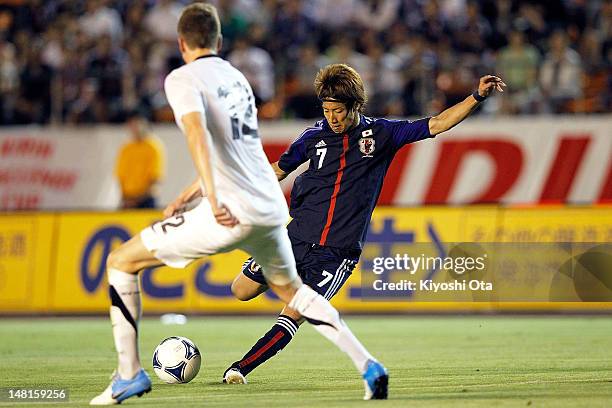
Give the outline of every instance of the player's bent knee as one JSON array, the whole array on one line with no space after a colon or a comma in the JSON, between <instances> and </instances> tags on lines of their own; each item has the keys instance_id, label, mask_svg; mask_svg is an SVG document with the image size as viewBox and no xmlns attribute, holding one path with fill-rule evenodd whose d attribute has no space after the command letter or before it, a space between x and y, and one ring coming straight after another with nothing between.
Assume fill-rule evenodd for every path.
<instances>
[{"instance_id":1,"label":"player's bent knee","mask_svg":"<svg viewBox=\"0 0 612 408\"><path fill-rule=\"evenodd\" d=\"M242 301L246 301L251 299L253 297L249 297L247 291L239 284L235 281L231 284L231 291L235 298Z\"/></svg>"},{"instance_id":2,"label":"player's bent knee","mask_svg":"<svg viewBox=\"0 0 612 408\"><path fill-rule=\"evenodd\" d=\"M243 301L247 301L252 299L259 295L262 291L261 286L263 286L254 282L251 284L246 283L243 279L236 278L231 285L231 291L234 296L239 300Z\"/></svg>"},{"instance_id":3,"label":"player's bent knee","mask_svg":"<svg viewBox=\"0 0 612 408\"><path fill-rule=\"evenodd\" d=\"M132 273L136 272L134 263L127 260L121 248L117 248L108 255L106 263L107 269L114 269L122 271L128 273Z\"/></svg>"},{"instance_id":4,"label":"player's bent knee","mask_svg":"<svg viewBox=\"0 0 612 408\"><path fill-rule=\"evenodd\" d=\"M109 254L106 260L106 265L107 269L117 269L121 270L119 267L120 261L120 257L117 253L115 249L109 253Z\"/></svg>"}]
</instances>

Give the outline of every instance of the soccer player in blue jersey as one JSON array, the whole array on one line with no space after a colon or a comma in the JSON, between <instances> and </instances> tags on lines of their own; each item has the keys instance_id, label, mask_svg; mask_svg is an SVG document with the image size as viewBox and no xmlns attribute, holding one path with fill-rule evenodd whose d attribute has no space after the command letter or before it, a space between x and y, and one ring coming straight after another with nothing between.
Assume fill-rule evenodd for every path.
<instances>
[{"instance_id":1,"label":"soccer player in blue jersey","mask_svg":"<svg viewBox=\"0 0 612 408\"><path fill-rule=\"evenodd\" d=\"M348 279L359 260L371 216L382 188L384 177L395 155L404 145L433 137L452 128L463 120L495 90L503 92L504 83L498 76L486 75L481 78L476 92L436 116L413 121L369 118L362 114L367 99L362 80L355 70L345 64L332 64L319 71L315 80L315 90L322 104L324 119L304 131L272 167L280 181L306 161L310 163L308 169L296 178L291 194L290 212L293 220L287 226L295 258L298 273L304 282L327 299L331 299ZM241 360L233 363L225 372L223 380L227 383L246 383L246 375L284 348L294 336L302 320L300 314L288 307L284 307L275 324L251 349ZM249 258L232 284L232 293L241 300L249 300L267 290L261 267Z\"/></svg>"}]
</instances>

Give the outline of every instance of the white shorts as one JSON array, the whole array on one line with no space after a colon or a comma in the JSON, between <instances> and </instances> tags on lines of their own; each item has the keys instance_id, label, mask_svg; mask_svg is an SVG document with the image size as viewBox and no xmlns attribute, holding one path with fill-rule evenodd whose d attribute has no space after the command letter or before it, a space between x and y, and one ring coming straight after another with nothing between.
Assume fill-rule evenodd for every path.
<instances>
[{"instance_id":1,"label":"white shorts","mask_svg":"<svg viewBox=\"0 0 612 408\"><path fill-rule=\"evenodd\" d=\"M267 281L277 285L286 285L297 278L297 274L291 244L284 225L273 226L237 225L232 228L225 227L217 223L208 200L203 199L200 204L191 210L156 223L141 231L140 236L145 247L158 259L166 265L176 268L183 268L192 262L205 256L241 249L250 254L263 268L265 277Z\"/></svg>"}]
</instances>

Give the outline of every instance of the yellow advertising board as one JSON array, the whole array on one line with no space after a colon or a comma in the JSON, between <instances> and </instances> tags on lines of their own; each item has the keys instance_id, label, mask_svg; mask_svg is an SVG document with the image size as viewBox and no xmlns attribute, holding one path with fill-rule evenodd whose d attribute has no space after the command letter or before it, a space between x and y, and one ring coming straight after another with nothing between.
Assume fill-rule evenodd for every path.
<instances>
[{"instance_id":1,"label":"yellow advertising board","mask_svg":"<svg viewBox=\"0 0 612 408\"><path fill-rule=\"evenodd\" d=\"M503 221L493 235L494 241L499 242L606 242L612 242L612 206L586 207L566 207L552 206L550 207L516 208L501 210L503 214Z\"/></svg>"},{"instance_id":2,"label":"yellow advertising board","mask_svg":"<svg viewBox=\"0 0 612 408\"><path fill-rule=\"evenodd\" d=\"M135 211L119 213L99 213L61 214L57 250L58 255L57 268L57 284L51 298L50 310L73 312L97 312L108 309L108 286L105 273L105 260L111 250L160 218L159 212L144 212ZM194 262L185 269L162 267L145 270L141 274L141 289L144 309L149 312L177 311L181 312L196 311L220 313L227 312L271 311L278 309L278 304L266 295L247 304L234 299L230 291L230 285L248 255L237 251L227 254L222 254Z\"/></svg>"},{"instance_id":3,"label":"yellow advertising board","mask_svg":"<svg viewBox=\"0 0 612 408\"><path fill-rule=\"evenodd\" d=\"M0 311L18 311L33 312L46 311L48 304L48 299L54 284L51 272L51 266L56 255L52 245L56 232L56 216L40 214L25 214L0 215Z\"/></svg>"},{"instance_id":4,"label":"yellow advertising board","mask_svg":"<svg viewBox=\"0 0 612 408\"><path fill-rule=\"evenodd\" d=\"M457 297L454 301L420 301L418 296L401 299L370 299L367 287L362 284L361 268L371 268L373 259L405 253L411 245L417 244L434 252L442 248L444 243L463 242L591 242L610 243L612 239L612 209L608 207L527 208L505 208L490 206L467 207L379 208L374 213L365 247L358 267L332 301L342 311L367 313L431 311L449 312L479 310L612 310L612 302L589 301L572 303L562 302L510 302ZM105 266L105 259L111 250L160 218L160 213L152 211L101 212L0 215L0 313L106 313L109 305ZM178 312L217 313L273 313L280 310L281 304L272 295L267 293L249 302L240 302L231 295L230 286L247 255L239 251L198 260L185 269L155 268L141 272L141 290L144 310L148 313Z\"/></svg>"}]
</instances>

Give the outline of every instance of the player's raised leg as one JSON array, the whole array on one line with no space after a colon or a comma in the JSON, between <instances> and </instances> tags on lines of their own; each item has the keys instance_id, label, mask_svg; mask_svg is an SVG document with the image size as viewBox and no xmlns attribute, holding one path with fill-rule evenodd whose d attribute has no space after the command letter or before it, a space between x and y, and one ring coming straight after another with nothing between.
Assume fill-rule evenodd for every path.
<instances>
[{"instance_id":1,"label":"player's raised leg","mask_svg":"<svg viewBox=\"0 0 612 408\"><path fill-rule=\"evenodd\" d=\"M138 350L138 325L141 314L141 305L138 272L145 268L160 265L160 261L143 245L139 234L112 252L107 259L107 272L109 284L109 292L111 301L110 312L114 341L118 357L118 367L112 378L111 383L104 392L91 400L90 405L111 405L116 404L134 395L140 396L151 389L151 382L147 374L141 367Z\"/></svg>"},{"instance_id":2,"label":"player's raised leg","mask_svg":"<svg viewBox=\"0 0 612 408\"><path fill-rule=\"evenodd\" d=\"M365 394L364 399L387 399L387 392L388 376L387 371L363 346L340 317L338 311L323 297L307 285L303 284L295 293L288 306L297 311L320 333L335 344L344 352L348 354L357 369L363 375L365 386ZM272 289L277 289L272 285Z\"/></svg>"},{"instance_id":3,"label":"player's raised leg","mask_svg":"<svg viewBox=\"0 0 612 408\"><path fill-rule=\"evenodd\" d=\"M281 286L277 286L269 282L271 289L282 299L287 299L287 295L294 294L287 305L301 314L320 333L332 342L350 357L354 365L364 378L365 392L364 399L387 399L388 376L387 371L363 346L340 317L338 311L322 296L307 285L302 284L295 291L295 284Z\"/></svg>"},{"instance_id":4,"label":"player's raised leg","mask_svg":"<svg viewBox=\"0 0 612 408\"><path fill-rule=\"evenodd\" d=\"M386 369L379 363L372 356L359 341L340 317L338 312L325 298L303 283L297 274L290 242L285 227L270 228L265 234L258 234L259 239L253 244L250 251L258 263L262 266L264 275L269 286L290 308L296 311L306 319L320 333L331 341L350 357L358 371L363 375L366 390L365 399L385 399L387 395L387 387L388 375Z\"/></svg>"}]
</instances>

